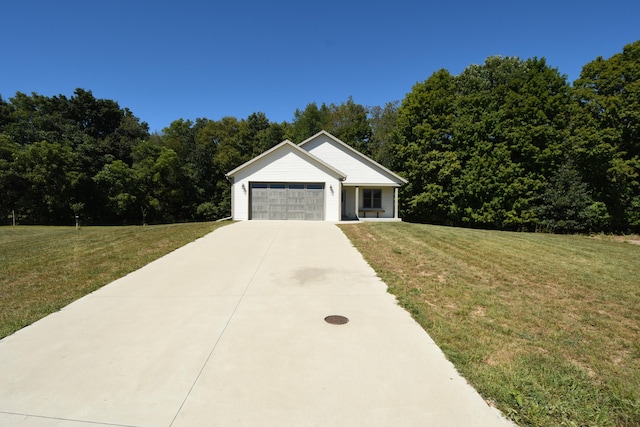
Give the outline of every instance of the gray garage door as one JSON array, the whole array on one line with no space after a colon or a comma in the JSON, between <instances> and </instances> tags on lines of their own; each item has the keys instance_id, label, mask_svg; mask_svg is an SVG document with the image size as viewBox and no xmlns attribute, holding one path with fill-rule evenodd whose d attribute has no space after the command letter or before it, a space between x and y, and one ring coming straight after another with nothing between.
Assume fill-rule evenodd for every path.
<instances>
[{"instance_id":1,"label":"gray garage door","mask_svg":"<svg viewBox=\"0 0 640 427\"><path fill-rule=\"evenodd\" d=\"M251 183L250 188L250 203L251 219L256 220L324 220L324 184L304 183Z\"/></svg>"}]
</instances>

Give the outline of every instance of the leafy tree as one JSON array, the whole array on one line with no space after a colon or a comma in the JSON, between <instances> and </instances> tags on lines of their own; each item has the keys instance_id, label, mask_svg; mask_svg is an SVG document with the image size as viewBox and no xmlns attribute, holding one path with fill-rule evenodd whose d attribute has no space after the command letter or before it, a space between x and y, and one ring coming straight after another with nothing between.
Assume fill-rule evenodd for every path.
<instances>
[{"instance_id":1,"label":"leafy tree","mask_svg":"<svg viewBox=\"0 0 640 427\"><path fill-rule=\"evenodd\" d=\"M470 66L457 79L458 94L455 136L464 144L466 166L461 177L456 205L465 207L462 218L462 224L475 226L517 229L532 229L536 221L534 208L547 176L559 154L565 152L569 121L567 112L570 101L569 93L570 89L565 77L546 65L545 60L536 58L523 61L516 58L489 57L483 66Z\"/></svg>"},{"instance_id":2,"label":"leafy tree","mask_svg":"<svg viewBox=\"0 0 640 427\"><path fill-rule=\"evenodd\" d=\"M9 136L13 142L23 146L40 140L39 135L39 124L37 118L38 107L35 93L33 98L21 92L17 92L15 96L11 99L11 107L9 110L9 118L2 131Z\"/></svg>"},{"instance_id":3,"label":"leafy tree","mask_svg":"<svg viewBox=\"0 0 640 427\"><path fill-rule=\"evenodd\" d=\"M2 197L0 197L0 218L3 218L20 206L16 205L27 188L27 183L19 174L15 169L14 161L18 155L21 147L16 143L12 142L10 138L5 134L0 133L0 189L2 189Z\"/></svg>"},{"instance_id":4,"label":"leafy tree","mask_svg":"<svg viewBox=\"0 0 640 427\"><path fill-rule=\"evenodd\" d=\"M102 143L103 150L101 154L106 158L112 157L116 159L120 159L129 164L132 162L131 152L136 145L142 141L150 138L148 124L139 120L128 108L124 108L121 112L119 123L117 127L110 133L105 136Z\"/></svg>"},{"instance_id":5,"label":"leafy tree","mask_svg":"<svg viewBox=\"0 0 640 427\"><path fill-rule=\"evenodd\" d=\"M581 175L575 168L571 161L567 161L554 174L550 179L542 198L542 203L537 209L542 229L555 232L568 233L582 232L601 229L609 220L606 208L602 202L595 202L591 197L587 184L582 181Z\"/></svg>"},{"instance_id":6,"label":"leafy tree","mask_svg":"<svg viewBox=\"0 0 640 427\"><path fill-rule=\"evenodd\" d=\"M127 109L121 109L115 101L95 98L89 90L77 89L70 99L63 95L47 97L35 93L28 95L18 92L8 103L0 101L0 132L12 143L20 147L10 168L20 180L14 180L12 188L21 188L19 200L9 194L15 190L5 189L1 197L20 207L28 221L49 223L66 222L70 212L79 212L89 221L100 221L111 214L104 209L106 196L97 190L96 183L92 178L106 165L119 158L130 165L132 161L131 150L140 141L149 137L147 123L142 123ZM46 197L38 197L41 182L47 190ZM40 175L50 178L45 183Z\"/></svg>"},{"instance_id":7,"label":"leafy tree","mask_svg":"<svg viewBox=\"0 0 640 427\"><path fill-rule=\"evenodd\" d=\"M138 199L143 196L144 189L139 186L134 172L131 167L121 160L116 160L104 166L93 178L97 185L99 190L107 196L108 204L104 207L107 207L119 217L122 219L134 218L138 215L136 211Z\"/></svg>"},{"instance_id":8,"label":"leafy tree","mask_svg":"<svg viewBox=\"0 0 640 427\"><path fill-rule=\"evenodd\" d=\"M11 114L12 108L11 104L5 101L1 95L0 96L0 129L4 129L4 128L10 121Z\"/></svg>"},{"instance_id":9,"label":"leafy tree","mask_svg":"<svg viewBox=\"0 0 640 427\"><path fill-rule=\"evenodd\" d=\"M155 144L151 141L146 141L137 145L133 151L134 162L133 166L129 166L121 160L116 160L106 165L94 178L99 188L107 194L109 206L120 218L132 220L140 216L144 225L149 219L154 221L163 220L163 221L180 219L182 198L181 188L178 183L180 174L180 166L178 156L173 149Z\"/></svg>"},{"instance_id":10,"label":"leafy tree","mask_svg":"<svg viewBox=\"0 0 640 427\"><path fill-rule=\"evenodd\" d=\"M535 206L546 181L545 176L554 166L558 153L563 153L567 144L569 87L564 76L547 66L545 60L491 57L482 65L472 65L456 78L445 70L438 71L423 83L417 84L403 101L398 113L398 138L394 143L394 169L404 172L411 183L405 188L405 216L414 220L466 226L515 229L532 229L536 224Z\"/></svg>"},{"instance_id":11,"label":"leafy tree","mask_svg":"<svg viewBox=\"0 0 640 427\"><path fill-rule=\"evenodd\" d=\"M572 138L575 147L577 167L582 171L586 181L593 190L593 197L606 205L611 217L611 225L613 229L623 231L640 231L640 187L638 174L640 169L640 40L624 47L623 52L606 59L599 57L583 67L580 77L574 84L578 105L574 118L575 125Z\"/></svg>"},{"instance_id":12,"label":"leafy tree","mask_svg":"<svg viewBox=\"0 0 640 427\"><path fill-rule=\"evenodd\" d=\"M453 127L455 107L455 79L447 70L441 70L435 73L424 82L416 84L403 100L398 112L397 126L398 138L394 139L391 150L394 154L391 164L393 169L403 174L410 181L403 189L403 214L407 219L445 224L454 224L452 212L456 208L453 204L453 188L455 179L459 176L461 166L453 137Z\"/></svg>"},{"instance_id":13,"label":"leafy tree","mask_svg":"<svg viewBox=\"0 0 640 427\"><path fill-rule=\"evenodd\" d=\"M398 113L399 101L387 102L384 107L376 106L369 108L369 115L368 119L371 130L370 152L373 159L386 166L390 166L393 157L392 148L392 144L396 137L395 132L398 120Z\"/></svg>"},{"instance_id":14,"label":"leafy tree","mask_svg":"<svg viewBox=\"0 0 640 427\"><path fill-rule=\"evenodd\" d=\"M255 157L272 146L267 137L267 131L270 127L270 123L265 114L261 112L257 113L254 112L244 120L244 126L241 127L241 132L240 139L242 146L241 150L247 153L251 153L251 157Z\"/></svg>"},{"instance_id":15,"label":"leafy tree","mask_svg":"<svg viewBox=\"0 0 640 427\"><path fill-rule=\"evenodd\" d=\"M196 191L190 211L194 217L205 219L215 219L228 216L230 212L230 201L229 188L224 174L229 170L242 163L251 154L244 154L240 151L254 152L253 142L242 140L242 135L247 133L246 123L231 117L226 117L219 121L215 121L204 119L198 119L195 128L194 148L187 164L187 174L196 186Z\"/></svg>"},{"instance_id":16,"label":"leafy tree","mask_svg":"<svg viewBox=\"0 0 640 427\"><path fill-rule=\"evenodd\" d=\"M297 109L294 114L294 119L292 125L284 135L295 143L299 143L324 129L367 156L372 154L370 143L372 136L372 130L368 120L368 108L354 102L351 96L347 101L338 105L332 104L327 106L324 102L319 108L315 102L308 104L303 112Z\"/></svg>"},{"instance_id":17,"label":"leafy tree","mask_svg":"<svg viewBox=\"0 0 640 427\"><path fill-rule=\"evenodd\" d=\"M169 127L164 128L161 139L164 146L173 150L182 158L186 159L194 149L195 143L195 139L197 130L191 120L178 119L172 122Z\"/></svg>"},{"instance_id":18,"label":"leafy tree","mask_svg":"<svg viewBox=\"0 0 640 427\"><path fill-rule=\"evenodd\" d=\"M367 108L354 102L352 97L349 97L347 101L339 105L331 104L329 108L329 122L326 130L341 140L362 153L370 156L372 152L370 144L372 136L372 130L369 124Z\"/></svg>"},{"instance_id":19,"label":"leafy tree","mask_svg":"<svg viewBox=\"0 0 640 427\"><path fill-rule=\"evenodd\" d=\"M16 174L24 180L24 191L17 202L18 208L27 218L31 222L47 224L68 221L72 216L70 205L73 201L73 184L78 181L77 175L81 173L74 170L75 162L74 155L70 148L56 143L41 141L26 146L17 153L14 164Z\"/></svg>"},{"instance_id":20,"label":"leafy tree","mask_svg":"<svg viewBox=\"0 0 640 427\"><path fill-rule=\"evenodd\" d=\"M331 120L329 107L324 103L319 107L315 102L311 102L302 112L298 109L295 111L292 125L287 134L287 138L295 143L299 143L321 131L330 129Z\"/></svg>"}]
</instances>

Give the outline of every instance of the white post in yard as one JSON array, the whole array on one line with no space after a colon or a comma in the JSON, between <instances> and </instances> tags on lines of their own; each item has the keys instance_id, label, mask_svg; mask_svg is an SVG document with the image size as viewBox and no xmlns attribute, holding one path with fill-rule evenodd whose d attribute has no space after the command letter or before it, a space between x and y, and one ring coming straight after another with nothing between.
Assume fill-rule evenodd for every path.
<instances>
[{"instance_id":1,"label":"white post in yard","mask_svg":"<svg viewBox=\"0 0 640 427\"><path fill-rule=\"evenodd\" d=\"M355 188L355 215L356 219L359 219L359 188L357 185Z\"/></svg>"},{"instance_id":2,"label":"white post in yard","mask_svg":"<svg viewBox=\"0 0 640 427\"><path fill-rule=\"evenodd\" d=\"M398 187L395 187L394 190L394 219L398 219Z\"/></svg>"}]
</instances>

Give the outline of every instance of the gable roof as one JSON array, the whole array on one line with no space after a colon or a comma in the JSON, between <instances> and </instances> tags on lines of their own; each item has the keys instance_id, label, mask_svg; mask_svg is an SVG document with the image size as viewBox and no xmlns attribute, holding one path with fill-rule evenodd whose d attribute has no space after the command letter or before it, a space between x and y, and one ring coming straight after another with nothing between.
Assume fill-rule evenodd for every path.
<instances>
[{"instance_id":1,"label":"gable roof","mask_svg":"<svg viewBox=\"0 0 640 427\"><path fill-rule=\"evenodd\" d=\"M342 180L346 179L346 175L342 172L331 166L312 154L289 141L290 140L286 140L266 151L241 165L229 172L224 176L228 177L233 176L243 169L263 159L284 148L289 148L306 160L320 168L325 169L336 176L338 179Z\"/></svg>"},{"instance_id":2,"label":"gable roof","mask_svg":"<svg viewBox=\"0 0 640 427\"><path fill-rule=\"evenodd\" d=\"M345 149L356 157L363 161L373 168L388 174L400 182L404 184L408 184L408 181L375 161L369 157L363 154L355 149L329 133L322 129L321 131L309 138L300 143L298 147L302 147L306 144L314 140L323 135L330 139L337 144Z\"/></svg>"}]
</instances>

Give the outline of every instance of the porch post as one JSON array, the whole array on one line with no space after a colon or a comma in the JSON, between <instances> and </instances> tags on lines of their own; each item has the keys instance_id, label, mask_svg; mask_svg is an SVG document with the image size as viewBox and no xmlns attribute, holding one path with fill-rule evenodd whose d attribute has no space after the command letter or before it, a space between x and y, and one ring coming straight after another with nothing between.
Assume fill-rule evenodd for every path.
<instances>
[{"instance_id":1,"label":"porch post","mask_svg":"<svg viewBox=\"0 0 640 427\"><path fill-rule=\"evenodd\" d=\"M398 219L398 187L394 187L394 219Z\"/></svg>"},{"instance_id":2,"label":"porch post","mask_svg":"<svg viewBox=\"0 0 640 427\"><path fill-rule=\"evenodd\" d=\"M359 196L359 188L357 185L355 188L355 215L356 219L359 219Z\"/></svg>"}]
</instances>

